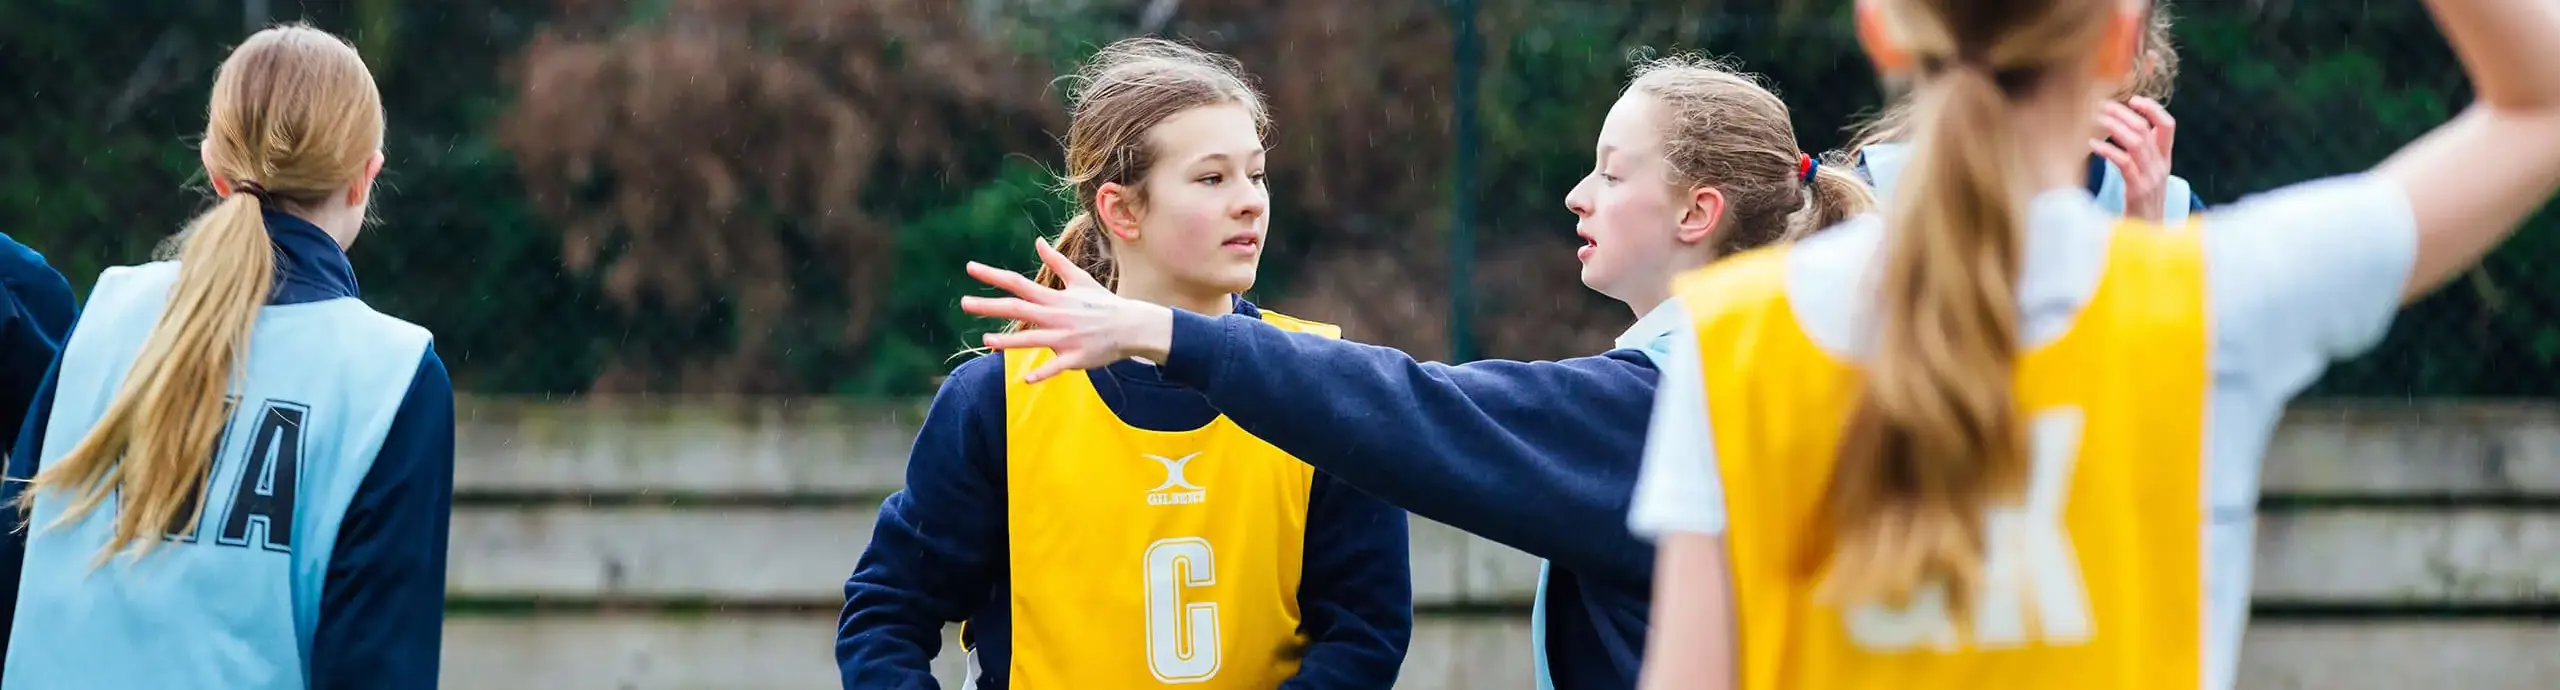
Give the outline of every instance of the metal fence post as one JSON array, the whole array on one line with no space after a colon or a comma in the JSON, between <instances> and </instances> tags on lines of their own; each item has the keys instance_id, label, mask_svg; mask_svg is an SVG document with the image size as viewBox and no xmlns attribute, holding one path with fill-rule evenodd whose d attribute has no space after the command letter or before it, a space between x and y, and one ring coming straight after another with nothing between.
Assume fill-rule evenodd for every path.
<instances>
[{"instance_id":1,"label":"metal fence post","mask_svg":"<svg viewBox=\"0 0 2560 690\"><path fill-rule=\"evenodd\" d=\"M1472 282L1477 201L1476 185L1479 138L1477 117L1480 47L1477 25L1478 0L1454 0L1454 41L1455 81L1453 111L1454 166L1452 226L1449 238L1451 362L1463 363L1476 357L1471 321L1475 298Z\"/></svg>"}]
</instances>

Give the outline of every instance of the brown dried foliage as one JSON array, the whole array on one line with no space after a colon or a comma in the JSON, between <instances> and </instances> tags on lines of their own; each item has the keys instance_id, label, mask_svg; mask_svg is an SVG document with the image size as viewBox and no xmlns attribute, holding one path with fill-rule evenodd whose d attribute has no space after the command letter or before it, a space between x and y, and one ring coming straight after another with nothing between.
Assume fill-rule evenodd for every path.
<instances>
[{"instance_id":1,"label":"brown dried foliage","mask_svg":"<svg viewBox=\"0 0 2560 690\"><path fill-rule=\"evenodd\" d=\"M649 391L791 393L806 385L781 375L778 357L789 347L858 348L891 280L894 228L862 207L863 192L883 171L928 174L958 166L965 137L1000 136L1007 151L1040 150L1061 126L1047 90L1048 68L983 38L958 2L735 0L673 0L664 19L623 28L627 2L561 0L555 24L533 42L514 66L519 99L500 130L539 209L563 231L564 259L570 270L598 276L609 299L629 316L703 334L734 331L733 343L704 345L718 336L635 340L614 354L595 387L601 392ZM793 275L833 276L850 302L849 313L824 315L818 323L843 322L834 342L778 342L786 326L812 321ZM714 307L724 300L732 323L722 324Z\"/></svg>"},{"instance_id":2,"label":"brown dried foliage","mask_svg":"<svg viewBox=\"0 0 2560 690\"><path fill-rule=\"evenodd\" d=\"M856 204L885 168L951 168L962 137L986 135L952 123L990 118L1018 122L1000 148L1055 164L1056 140L1039 133L1065 131L1048 66L1008 50L973 26L964 2L737 0L675 0L667 18L650 26L623 27L630 0L556 0L560 18L517 65L521 97L504 133L543 211L563 229L569 268L601 277L613 302L634 315L726 329L703 313L709 299L732 299L739 341L727 345L641 339L621 344L598 391L800 392L775 366L781 348L859 346L878 291L888 285L891 228ZM1454 73L1451 20L1443 0L1183 0L1161 32L1238 58L1268 98L1274 121L1271 141L1278 249L1300 257L1288 296L1273 307L1345 326L1348 335L1436 359L1450 352L1447 237ZM1568 245L1483 243L1476 270L1483 355L1522 357L1569 356L1601 348L1632 316L1580 286ZM788 277L813 261L819 275L840 276L854 303L838 343L777 342L775 325L806 318L811 298ZM1508 39L1536 4L1527 0L1492 0L1483 27L1487 75L1500 71ZM1558 201L1552 223L1572 222ZM1591 131L1553 133L1586 141Z\"/></svg>"}]
</instances>

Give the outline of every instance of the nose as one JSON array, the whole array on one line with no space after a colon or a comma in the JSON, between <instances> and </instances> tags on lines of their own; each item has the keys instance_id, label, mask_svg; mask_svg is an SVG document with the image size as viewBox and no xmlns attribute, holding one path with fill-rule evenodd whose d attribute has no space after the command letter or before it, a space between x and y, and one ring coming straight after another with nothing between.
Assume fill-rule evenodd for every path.
<instances>
[{"instance_id":1,"label":"nose","mask_svg":"<svg viewBox=\"0 0 2560 690\"><path fill-rule=\"evenodd\" d=\"M1243 185L1248 190L1233 210L1233 216L1240 220L1251 220L1267 214L1270 201L1270 192L1261 185Z\"/></svg>"},{"instance_id":2,"label":"nose","mask_svg":"<svg viewBox=\"0 0 2560 690\"><path fill-rule=\"evenodd\" d=\"M1586 175L1569 192L1564 201L1569 210L1577 216L1586 218L1592 215L1591 197L1593 193L1591 176Z\"/></svg>"}]
</instances>

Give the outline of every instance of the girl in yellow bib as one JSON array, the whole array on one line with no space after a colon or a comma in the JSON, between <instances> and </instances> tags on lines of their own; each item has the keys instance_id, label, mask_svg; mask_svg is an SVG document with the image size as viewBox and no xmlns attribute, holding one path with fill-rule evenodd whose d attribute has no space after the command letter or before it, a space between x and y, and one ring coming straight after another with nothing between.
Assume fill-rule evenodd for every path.
<instances>
[{"instance_id":1,"label":"girl in yellow bib","mask_svg":"<svg viewBox=\"0 0 2560 690\"><path fill-rule=\"evenodd\" d=\"M2398 307L2474 263L2560 188L2560 2L2429 0L2437 20L2471 75L2478 103L2371 171L2289 187L2202 215L2200 232L2168 232L2103 211L2082 185L2092 109L2132 57L2148 9L2141 0L1861 0L1860 37L1884 74L1910 79L1916 108L1914 161L1885 215L1860 217L1791 246L1734 258L1680 278L1673 293L1690 313L1663 377L1631 523L1660 540L1647 689L2229 689L2246 613L2252 519L2261 456L2283 405L2331 363L2379 340Z\"/></svg>"},{"instance_id":2,"label":"girl in yellow bib","mask_svg":"<svg viewBox=\"0 0 2560 690\"><path fill-rule=\"evenodd\" d=\"M871 542L847 584L836 654L848 689L936 687L929 670L946 622L962 621L970 690L1080 690L1175 686L1208 690L1371 690L1393 686L1412 628L1407 523L1403 512L1321 474L1228 421L1199 394L1164 382L1152 364L1134 361L1027 384L1025 374L1055 358L1046 350L1020 349L963 362L942 385L913 447L905 488L885 501ZM1208 312L1249 314L1283 329L1334 338L1337 329L1260 310L1235 296L1253 286L1268 224L1269 195L1264 183L1264 108L1233 60L1162 40L1134 39L1108 46L1087 64L1073 100L1065 168L1079 208L1057 246L1128 298Z\"/></svg>"}]
</instances>

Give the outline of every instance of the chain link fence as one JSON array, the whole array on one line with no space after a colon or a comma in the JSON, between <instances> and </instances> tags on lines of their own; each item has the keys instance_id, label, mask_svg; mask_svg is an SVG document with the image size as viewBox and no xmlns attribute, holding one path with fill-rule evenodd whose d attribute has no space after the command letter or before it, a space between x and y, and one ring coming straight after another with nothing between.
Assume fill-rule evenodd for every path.
<instances>
[{"instance_id":1,"label":"chain link fence","mask_svg":"<svg viewBox=\"0 0 2560 690\"><path fill-rule=\"evenodd\" d=\"M1067 205L1052 191L1062 113L1054 78L1095 45L1149 27L1240 57L1274 106L1274 240L1257 299L1423 356L1564 357L1600 349L1631 315L1578 285L1565 193L1589 167L1593 138L1633 59L1677 49L1727 56L1766 79L1792 107L1804 149L1831 149L1882 97L1848 30L1845 1L1749 0L1715 3L1578 0L1299 0L860 2L565 0L545 4L459 0L264 7L351 36L375 67L393 114L381 220L353 251L369 300L433 329L461 387L492 393L668 392L907 397L925 395L985 324L958 314L953 300L975 288L958 270L969 258L1028 267L1028 238L1054 229ZM19 76L0 103L0 219L84 287L103 266L144 260L153 244L199 207L193 147L214 65L239 35L241 5L161 2L145 10L42 0L0 5L0 70ZM2169 106L2181 123L2174 168L2212 205L2297 180L2366 168L2467 100L2462 73L2417 3L2254 3L2178 6L2175 33L2183 67ZM2560 250L2548 215L2474 273L2408 310L2375 352L2334 370L2314 392L2339 396L2544 396L2560 391L2560 280L2533 270ZM1461 21L1477 32L1473 89L1459 89ZM1452 302L1472 303L1465 333L1450 333ZM1455 93L1475 97L1462 129Z\"/></svg>"}]
</instances>

